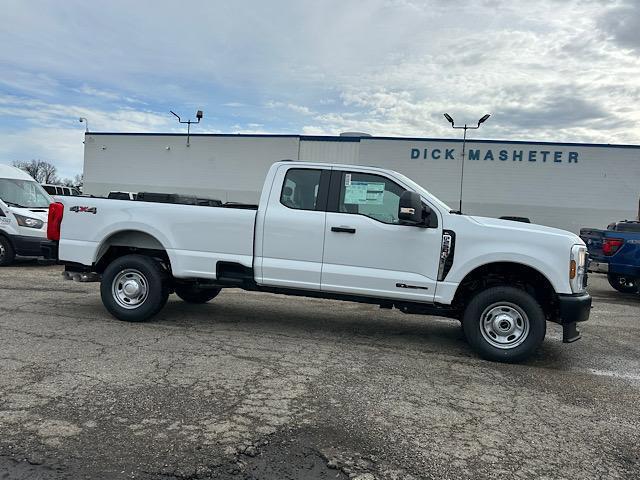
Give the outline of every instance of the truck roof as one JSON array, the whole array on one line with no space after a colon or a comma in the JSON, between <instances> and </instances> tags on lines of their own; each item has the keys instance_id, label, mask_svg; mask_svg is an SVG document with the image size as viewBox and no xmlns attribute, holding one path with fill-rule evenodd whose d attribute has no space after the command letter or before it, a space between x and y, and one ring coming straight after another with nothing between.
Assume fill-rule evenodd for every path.
<instances>
[{"instance_id":1,"label":"truck roof","mask_svg":"<svg viewBox=\"0 0 640 480\"><path fill-rule=\"evenodd\" d=\"M0 178L35 181L31 176L22 170L16 167L8 165L0 164Z\"/></svg>"},{"instance_id":2,"label":"truck roof","mask_svg":"<svg viewBox=\"0 0 640 480\"><path fill-rule=\"evenodd\" d=\"M380 172L388 172L400 175L400 173L388 168L370 165L352 164L342 164L332 163L312 162L300 161L284 160L273 163L280 165L312 167L316 167L326 169L342 170L365 169Z\"/></svg>"}]
</instances>

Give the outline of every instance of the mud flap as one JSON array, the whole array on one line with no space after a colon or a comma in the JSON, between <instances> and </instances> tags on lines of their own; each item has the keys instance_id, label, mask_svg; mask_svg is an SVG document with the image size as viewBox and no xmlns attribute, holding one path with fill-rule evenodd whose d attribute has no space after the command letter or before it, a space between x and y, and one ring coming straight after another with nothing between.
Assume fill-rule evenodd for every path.
<instances>
[{"instance_id":1,"label":"mud flap","mask_svg":"<svg viewBox=\"0 0 640 480\"><path fill-rule=\"evenodd\" d=\"M571 343L576 341L580 339L581 335L577 328L576 322L571 323L563 325L563 343Z\"/></svg>"}]
</instances>

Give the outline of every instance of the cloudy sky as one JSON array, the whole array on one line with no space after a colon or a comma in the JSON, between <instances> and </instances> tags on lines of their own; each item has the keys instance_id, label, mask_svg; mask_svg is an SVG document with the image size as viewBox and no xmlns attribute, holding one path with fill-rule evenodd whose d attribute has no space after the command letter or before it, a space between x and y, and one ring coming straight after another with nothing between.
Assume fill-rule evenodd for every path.
<instances>
[{"instance_id":1,"label":"cloudy sky","mask_svg":"<svg viewBox=\"0 0 640 480\"><path fill-rule=\"evenodd\" d=\"M473 122L485 113L493 114L475 138L640 144L640 0L509 0L340 0L118 1L0 0L0 163L38 158L55 163L64 176L81 172L83 128L77 117L86 117L93 131L161 132L182 131L167 111L171 109L188 118L201 108L206 116L195 132L336 134L352 129L377 135L447 137L455 136L441 114L448 111L459 123Z\"/></svg>"}]
</instances>

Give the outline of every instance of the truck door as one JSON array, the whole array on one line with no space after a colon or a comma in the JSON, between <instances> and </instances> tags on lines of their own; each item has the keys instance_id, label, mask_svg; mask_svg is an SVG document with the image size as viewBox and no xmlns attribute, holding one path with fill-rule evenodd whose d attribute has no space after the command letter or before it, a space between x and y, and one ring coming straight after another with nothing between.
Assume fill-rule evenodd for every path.
<instances>
[{"instance_id":1,"label":"truck door","mask_svg":"<svg viewBox=\"0 0 640 480\"><path fill-rule=\"evenodd\" d=\"M308 168L301 166L290 168L283 166L276 173L265 213L262 239L255 239L262 242L261 254L256 259L258 270L257 282L264 285L316 290L320 290L320 279L321 273L327 198L329 186L330 171L317 168Z\"/></svg>"},{"instance_id":2,"label":"truck door","mask_svg":"<svg viewBox=\"0 0 640 480\"><path fill-rule=\"evenodd\" d=\"M434 300L442 233L441 220L438 228L424 228L399 224L398 215L399 198L406 189L386 176L379 174L333 170L324 237L325 239L321 284L321 290L368 296L429 302ZM437 211L433 209L432 215L437 215Z\"/></svg>"}]
</instances>

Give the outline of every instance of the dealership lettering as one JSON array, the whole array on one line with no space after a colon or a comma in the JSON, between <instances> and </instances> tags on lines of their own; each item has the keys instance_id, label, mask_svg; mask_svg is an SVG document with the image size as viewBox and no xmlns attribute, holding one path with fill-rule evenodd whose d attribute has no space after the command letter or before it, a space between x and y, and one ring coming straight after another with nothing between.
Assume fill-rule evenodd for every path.
<instances>
[{"instance_id":1,"label":"dealership lettering","mask_svg":"<svg viewBox=\"0 0 640 480\"><path fill-rule=\"evenodd\" d=\"M515 150L507 150L505 149L497 151L491 150L469 149L467 156L468 161L511 161L522 162L561 163L578 163L579 153L571 151L529 150L531 151ZM436 148L432 149L424 148L425 149L411 148L411 159L430 159L437 160L441 159L450 160L454 160L455 149L442 149Z\"/></svg>"}]
</instances>

